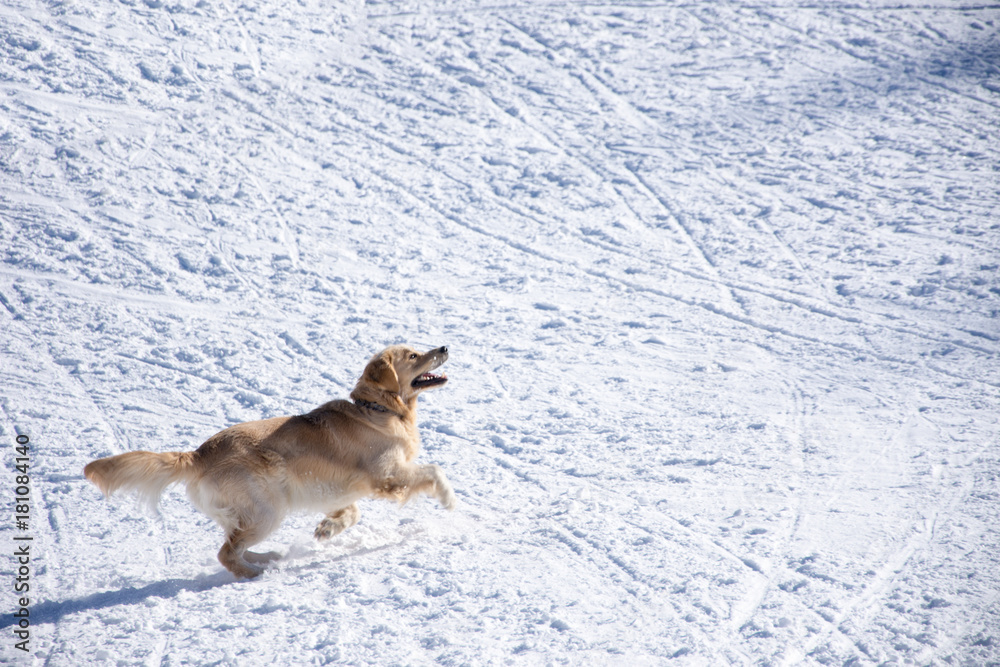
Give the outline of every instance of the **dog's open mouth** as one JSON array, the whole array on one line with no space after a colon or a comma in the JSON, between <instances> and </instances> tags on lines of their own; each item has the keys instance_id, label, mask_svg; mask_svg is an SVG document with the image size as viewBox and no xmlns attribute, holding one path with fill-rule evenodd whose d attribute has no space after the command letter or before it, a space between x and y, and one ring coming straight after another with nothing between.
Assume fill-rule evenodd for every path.
<instances>
[{"instance_id":1,"label":"dog's open mouth","mask_svg":"<svg viewBox=\"0 0 1000 667\"><path fill-rule=\"evenodd\" d=\"M411 382L411 386L415 388L423 388L438 385L446 383L448 379L446 375L440 374L429 373L424 373L416 378Z\"/></svg>"}]
</instances>

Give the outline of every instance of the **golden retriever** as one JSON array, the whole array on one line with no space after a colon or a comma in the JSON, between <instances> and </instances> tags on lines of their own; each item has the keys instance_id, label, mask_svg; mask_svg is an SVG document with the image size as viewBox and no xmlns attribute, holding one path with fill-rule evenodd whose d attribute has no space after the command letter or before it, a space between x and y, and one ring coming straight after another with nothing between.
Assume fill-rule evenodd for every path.
<instances>
[{"instance_id":1,"label":"golden retriever","mask_svg":"<svg viewBox=\"0 0 1000 667\"><path fill-rule=\"evenodd\" d=\"M446 346L421 353L405 345L394 345L372 356L348 400L333 400L306 414L242 423L218 432L193 452L159 453L136 451L96 460L85 466L83 474L107 496L120 489L135 491L154 507L164 489L173 482L184 482L193 505L220 524L227 536L217 558L236 577L251 578L263 572L265 564L281 555L274 552L262 554L246 550L276 530L287 513L297 510L321 511L326 514L315 530L317 540L329 539L359 521L358 498L374 496L404 503L419 492L434 496L448 510L457 503L451 486L438 466L412 463L420 448L415 405L421 391L447 383L447 376L431 373L449 357Z\"/></svg>"}]
</instances>

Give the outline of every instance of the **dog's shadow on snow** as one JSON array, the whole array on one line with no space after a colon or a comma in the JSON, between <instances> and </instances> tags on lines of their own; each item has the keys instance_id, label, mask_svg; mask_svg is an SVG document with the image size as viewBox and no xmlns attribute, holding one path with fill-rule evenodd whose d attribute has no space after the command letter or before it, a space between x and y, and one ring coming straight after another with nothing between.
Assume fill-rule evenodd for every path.
<instances>
[{"instance_id":1,"label":"dog's shadow on snow","mask_svg":"<svg viewBox=\"0 0 1000 667\"><path fill-rule=\"evenodd\" d=\"M29 606L29 618L31 625L57 622L68 615L124 605L136 604L153 597L168 598L176 597L181 591L199 592L225 585L236 585L240 584L228 571L192 579L171 579L152 583L139 587L129 587L114 591L101 592L75 599L59 601L53 600ZM21 619L8 613L0 617L0 629L16 625Z\"/></svg>"},{"instance_id":2,"label":"dog's shadow on snow","mask_svg":"<svg viewBox=\"0 0 1000 667\"><path fill-rule=\"evenodd\" d=\"M250 582L236 579L229 572L221 571L217 573L192 579L171 579L155 582L139 587L127 587L119 590L96 593L75 599L59 601L49 601L29 606L29 619L31 625L59 622L63 617L83 612L89 612L112 607L134 605L151 598L174 598L182 591L201 592L227 585L244 585ZM374 546L351 545L346 552L323 557L323 550L294 543L287 553L276 561L278 571L303 572L329 567L339 562L391 549L407 542L422 531L417 529L397 540ZM0 616L0 630L19 624L20 618L8 613Z\"/></svg>"}]
</instances>

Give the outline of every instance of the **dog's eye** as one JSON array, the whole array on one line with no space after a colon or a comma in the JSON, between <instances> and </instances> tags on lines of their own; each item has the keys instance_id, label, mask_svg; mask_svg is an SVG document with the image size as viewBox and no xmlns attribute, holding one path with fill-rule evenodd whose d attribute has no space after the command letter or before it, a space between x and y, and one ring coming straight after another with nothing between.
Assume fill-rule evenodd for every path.
<instances>
[{"instance_id":1,"label":"dog's eye","mask_svg":"<svg viewBox=\"0 0 1000 667\"><path fill-rule=\"evenodd\" d=\"M409 357L411 360L415 359L419 356L415 353L411 353Z\"/></svg>"}]
</instances>

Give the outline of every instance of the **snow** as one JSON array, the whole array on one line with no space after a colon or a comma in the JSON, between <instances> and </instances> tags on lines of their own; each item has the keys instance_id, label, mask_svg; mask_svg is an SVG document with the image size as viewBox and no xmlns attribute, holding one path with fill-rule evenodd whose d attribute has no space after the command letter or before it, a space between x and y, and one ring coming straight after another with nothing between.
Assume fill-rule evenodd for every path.
<instances>
[{"instance_id":1,"label":"snow","mask_svg":"<svg viewBox=\"0 0 1000 667\"><path fill-rule=\"evenodd\" d=\"M421 2L8 0L0 9L0 442L4 443L4 544L31 535L30 654L15 649L14 558L4 559L0 659L19 664L622 664L984 664L1000 661L1000 198L1000 9L949 2L507 2L428 0ZM255 581L236 581L215 559L221 531L172 488L153 517L125 497L106 502L81 473L91 459L135 449L192 450L223 426L303 411L348 393L369 355L395 342L450 347L449 385L421 397L422 461L441 464L460 499L453 513L426 497L404 507L364 500L360 524L322 545L310 537L319 516L295 515L260 548L287 554ZM30 437L32 504L28 531L13 524L16 435Z\"/></svg>"}]
</instances>

